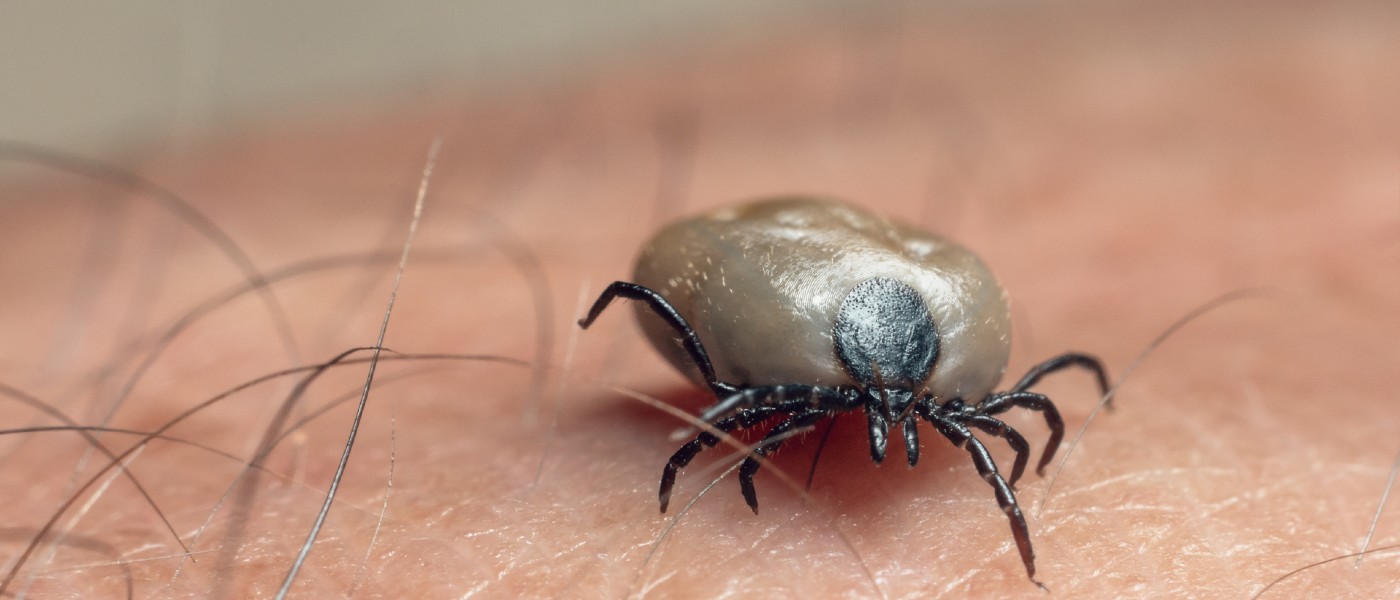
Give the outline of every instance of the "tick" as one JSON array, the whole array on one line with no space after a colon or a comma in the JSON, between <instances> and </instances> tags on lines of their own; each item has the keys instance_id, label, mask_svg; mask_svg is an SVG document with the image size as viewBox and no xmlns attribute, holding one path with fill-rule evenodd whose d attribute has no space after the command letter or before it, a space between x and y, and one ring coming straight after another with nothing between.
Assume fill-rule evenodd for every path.
<instances>
[{"instance_id":1,"label":"tick","mask_svg":"<svg viewBox=\"0 0 1400 600\"><path fill-rule=\"evenodd\" d=\"M984 263L968 249L940 237L831 199L777 198L726 208L667 226L645 245L636 264L634 282L618 281L607 287L578 325L588 328L616 297L639 301L636 316L654 347L679 370L711 389L718 401L698 417L721 432L768 426L766 436L740 468L739 481L747 506L758 512L753 479L762 458L778 450L789 431L814 425L850 411L862 410L867 420L870 456L877 465L885 459L891 428L899 428L909 466L916 466L920 451L918 422L923 419L955 446L966 450L1008 519L1028 577L1035 582L1034 554L1026 522L1012 490L1029 463L1029 444L1020 433L996 417L1016 407L1041 413L1051 434L1035 470L1042 475L1064 436L1064 423L1052 400L1029 389L1047 374L1075 366L1092 372L1104 394L1108 387L1105 369L1097 357L1070 351L1036 365L1007 391L993 392L1006 367L1010 351L1010 318L1006 295ZM661 511L666 512L676 475L704 448L716 445L721 439L707 430L677 450L663 469L659 493ZM975 431L1004 440L1016 454L1009 479L1005 479Z\"/></svg>"}]
</instances>

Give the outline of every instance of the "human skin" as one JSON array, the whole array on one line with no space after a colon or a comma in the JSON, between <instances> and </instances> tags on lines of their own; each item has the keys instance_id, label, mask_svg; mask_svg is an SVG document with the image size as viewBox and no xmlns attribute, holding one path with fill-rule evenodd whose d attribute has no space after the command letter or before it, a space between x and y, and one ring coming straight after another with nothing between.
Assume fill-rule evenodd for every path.
<instances>
[{"instance_id":1,"label":"human skin","mask_svg":"<svg viewBox=\"0 0 1400 600\"><path fill-rule=\"evenodd\" d=\"M344 256L346 264L271 282L296 342L289 351L265 300L248 293L182 332L135 385L109 425L147 432L237 383L374 344L431 139L444 138L384 344L397 352L513 356L522 364L383 356L337 500L291 591L296 597L591 597L656 596L1045 597L1026 577L1005 519L965 453L925 428L919 467L870 464L859 416L838 421L808 493L801 492L820 433L795 439L758 478L759 514L745 507L731 474L675 519L732 458L733 448L710 450L680 475L670 514L657 514L656 481L686 422L638 396L693 414L712 401L654 355L624 309L611 311L583 333L572 322L608 281L628 277L637 248L661 222L728 202L790 192L838 196L951 236L980 253L1012 296L1016 332L1008 378L1065 349L1101 355L1116 379L1174 321L1224 293L1257 289L1204 313L1159 345L1118 390L1118 411L1097 415L1053 483L1029 473L1017 489L1037 553L1038 579L1058 597L1248 597L1289 571L1360 548L1400 443L1400 276L1400 96L1393 2L1253 10L1200 5L1166 9L954 10L842 26L818 22L680 57L641 59L526 89L405 100L391 109L347 109L315 121L266 123L124 165L182 196L226 232L265 274L317 257ZM4 169L0 382L49 402L83 424L99 424L150 341L204 300L247 280L225 253L141 194L25 165ZM345 441L366 364L336 367L314 383L278 429L333 401L342 403L293 432L239 481L245 463L167 440L150 444L129 465L193 553L191 563L128 480L86 492L58 523L82 515L65 539L29 555L5 591L51 597L143 596L268 597L280 586L318 511ZM72 474L91 446L73 432L13 434L0 442L6 568L73 491ZM278 379L197 414L167 432L247 458L257 452L294 380ZM1385 597L1400 594L1400 554L1390 551L1317 567L1277 584L1273 597ZM1097 405L1090 377L1074 371L1045 380L1073 435ZM1009 414L1038 457L1047 432L1035 414ZM1381 516L1372 547L1400 544L1400 509ZM59 423L14 403L2 413L6 428ZM100 441L119 453L137 438L105 433ZM109 461L92 453L78 484ZM987 439L1004 473L1012 453ZM120 377L95 378L106 365L121 364Z\"/></svg>"}]
</instances>

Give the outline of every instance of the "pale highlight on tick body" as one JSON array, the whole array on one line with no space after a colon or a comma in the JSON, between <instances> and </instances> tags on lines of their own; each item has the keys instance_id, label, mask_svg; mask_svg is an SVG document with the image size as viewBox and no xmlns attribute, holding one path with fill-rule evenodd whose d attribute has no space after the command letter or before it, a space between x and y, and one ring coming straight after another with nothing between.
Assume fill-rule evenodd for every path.
<instances>
[{"instance_id":1,"label":"pale highlight on tick body","mask_svg":"<svg viewBox=\"0 0 1400 600\"><path fill-rule=\"evenodd\" d=\"M944 346L952 349L935 366L928 390L938 397L980 398L990 392L1005 370L1011 347L1010 315L1005 294L985 264L969 250L936 235L867 212L835 200L792 197L728 207L665 227L643 247L635 268L634 281L661 294L684 315L709 350L719 379L736 384L767 385L798 382L829 386L856 384L834 356L832 330L843 300L861 281L887 277L913 287L925 300ZM694 378L699 375L683 349L671 341L675 333L640 304L637 318L654 346L678 369Z\"/></svg>"}]
</instances>

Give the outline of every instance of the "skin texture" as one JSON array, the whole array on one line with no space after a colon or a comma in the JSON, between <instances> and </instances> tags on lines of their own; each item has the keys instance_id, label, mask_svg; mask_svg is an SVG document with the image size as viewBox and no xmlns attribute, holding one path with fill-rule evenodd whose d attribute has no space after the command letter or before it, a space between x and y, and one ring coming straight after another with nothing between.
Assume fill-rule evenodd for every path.
<instances>
[{"instance_id":1,"label":"skin texture","mask_svg":"<svg viewBox=\"0 0 1400 600\"><path fill-rule=\"evenodd\" d=\"M248 295L196 323L155 360L110 422L147 431L233 384L374 342L424 156L434 134L446 138L385 345L401 351L486 353L533 360L541 341L550 341L548 381L536 395L539 370L491 362L386 362L381 367L339 497L292 593L300 597L734 595L1046 597L1026 579L1000 511L963 453L928 435L918 469L869 463L858 418L836 426L807 501L771 473L802 481L819 435L790 445L758 479L764 512L752 516L730 483L702 498L647 561L670 517L656 514L655 480L684 422L600 381L649 394L692 414L711 401L651 351L629 319L605 319L580 337L570 323L605 282L625 277L637 249L664 220L745 198L796 191L841 196L956 237L989 264L1011 296L1016 333L1009 374L1071 347L1102 355L1116 376L1173 321L1213 297L1243 287L1267 290L1208 313L1165 342L1120 389L1118 412L1095 419L1052 488L1033 476L1021 483L1043 582L1063 597L1247 597L1286 572L1360 547L1399 444L1400 171L1395 2L1243 8L1216 6L975 9L807 24L677 58L640 60L493 97L406 100L392 110L337 110L335 119L264 125L126 164L188 198L268 272L312 257L382 251L385 257L278 281L272 286L296 343L292 353L262 300ZM149 200L41 169L7 166L3 174L0 381L48 401L79 422L100 423L149 342L201 301L244 280L230 260ZM130 464L198 560L181 564L178 547L126 480L66 513L83 516L55 552L45 545L6 592L52 597L188 596L263 597L277 589L320 504L350 423L352 400L288 435L209 517L241 470L238 462L173 442L156 442ZM70 475L89 445L74 433L32 433L3 439L3 557L13 558L71 490ZM264 435L360 389L364 365L328 372L279 425L277 411L293 384L279 380L193 417L168 432L247 458L263 446ZM1400 593L1400 558L1393 552L1328 564L1278 584L1273 597L1387 597ZM1067 374L1043 384L1074 429L1095 405L1089 378ZM672 516L700 489L723 450L707 453L681 478ZM7 427L57 424L54 418L13 403L3 413ZM1400 544L1400 509L1381 516L1373 546ZM1034 447L1045 438L1035 418L1011 417ZM548 302L522 273L534 267L547 279ZM132 438L105 433L98 439L120 451ZM81 470L89 476L107 459L94 454Z\"/></svg>"}]
</instances>

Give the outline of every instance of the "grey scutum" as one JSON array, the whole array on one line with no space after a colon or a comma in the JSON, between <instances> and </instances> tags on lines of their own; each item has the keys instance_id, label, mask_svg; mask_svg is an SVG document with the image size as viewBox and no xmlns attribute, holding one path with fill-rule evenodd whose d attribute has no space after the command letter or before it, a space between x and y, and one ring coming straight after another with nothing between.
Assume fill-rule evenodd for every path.
<instances>
[{"instance_id":1,"label":"grey scutum","mask_svg":"<svg viewBox=\"0 0 1400 600\"><path fill-rule=\"evenodd\" d=\"M939 353L939 341L936 327L922 298L916 290L897 280L886 278L873 278L861 282L843 300L833 328L835 351L849 374L866 389L881 387L916 391L928 377Z\"/></svg>"}]
</instances>

